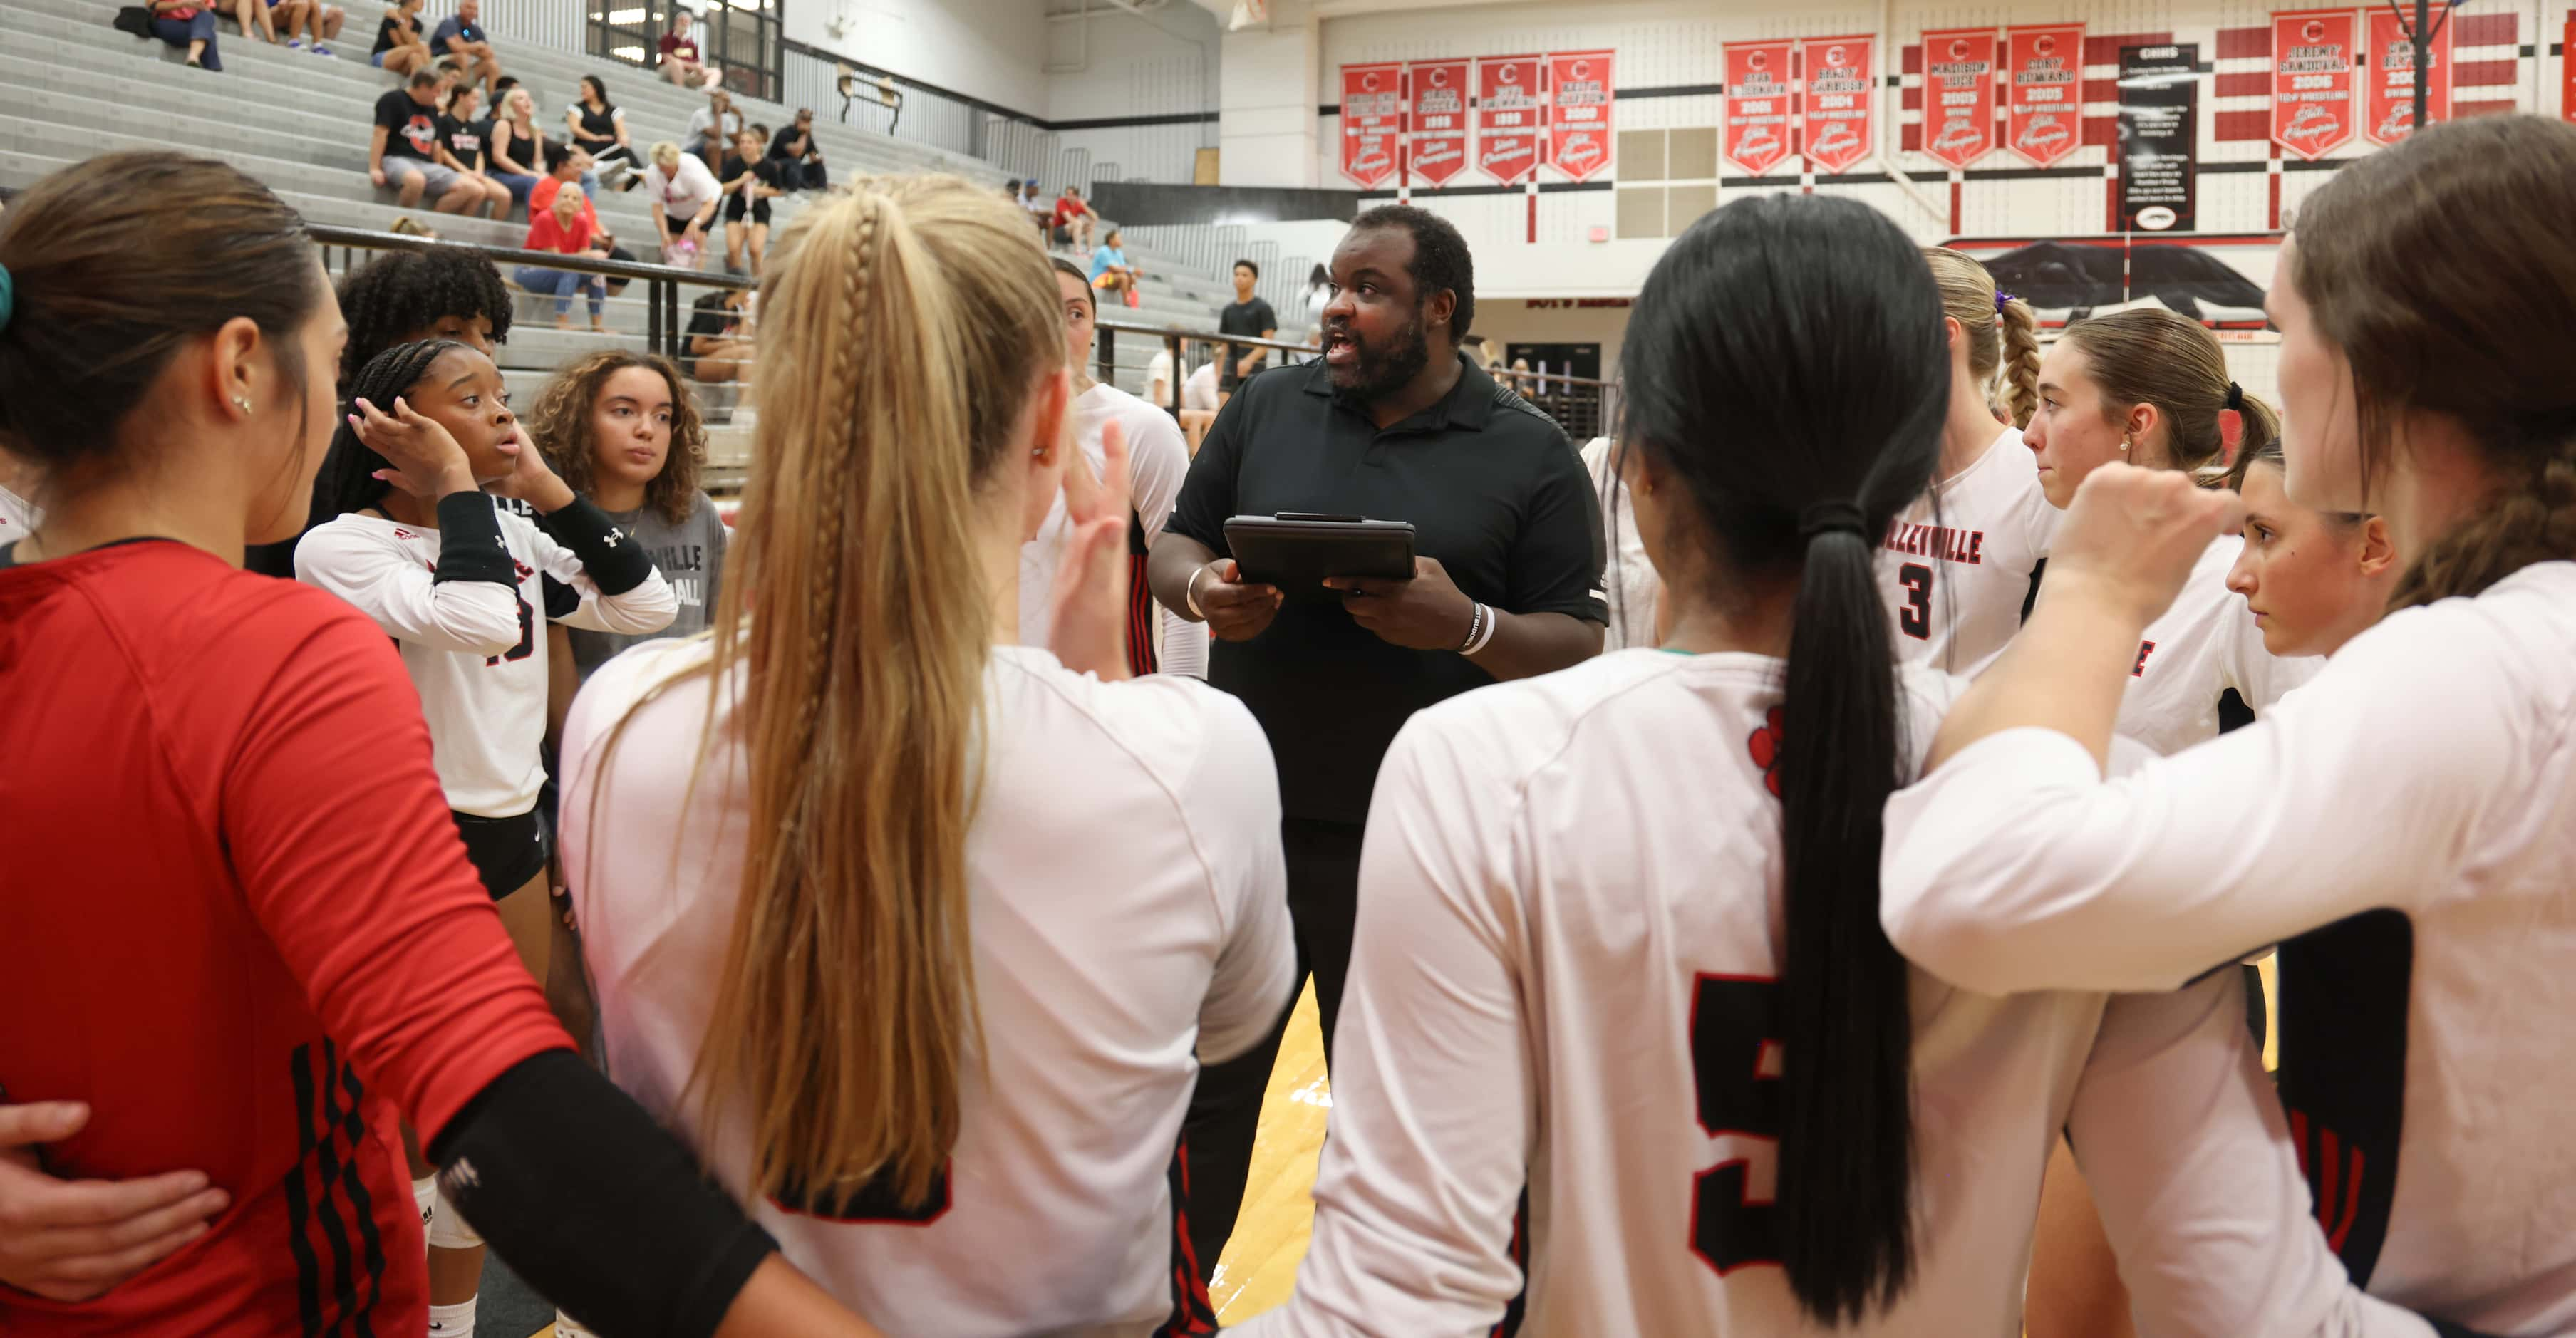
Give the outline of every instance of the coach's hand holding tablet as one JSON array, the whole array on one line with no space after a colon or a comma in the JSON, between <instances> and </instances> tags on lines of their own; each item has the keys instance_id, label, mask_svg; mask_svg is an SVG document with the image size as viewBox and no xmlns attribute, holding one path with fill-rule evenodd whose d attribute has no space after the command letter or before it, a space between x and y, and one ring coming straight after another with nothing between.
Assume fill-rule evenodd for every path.
<instances>
[{"instance_id":1,"label":"coach's hand holding tablet","mask_svg":"<svg viewBox=\"0 0 2576 1338\"><path fill-rule=\"evenodd\" d=\"M1598 501L1578 455L1559 426L1458 354L1474 315L1472 262L1455 228L1423 210L1392 206L1363 214L1335 252L1320 361L1263 371L1245 380L1211 426L1147 565L1154 597L1169 610L1211 626L1210 683L1240 697L1265 730L1277 765L1290 900L1329 1055L1351 946L1361 836L1382 757L1414 712L1493 681L1556 671L1598 654L1605 623ZM1214 1264L1235 1217L1274 1044L1202 1075L1191 1125L1191 1227L1203 1269Z\"/></svg>"}]
</instances>

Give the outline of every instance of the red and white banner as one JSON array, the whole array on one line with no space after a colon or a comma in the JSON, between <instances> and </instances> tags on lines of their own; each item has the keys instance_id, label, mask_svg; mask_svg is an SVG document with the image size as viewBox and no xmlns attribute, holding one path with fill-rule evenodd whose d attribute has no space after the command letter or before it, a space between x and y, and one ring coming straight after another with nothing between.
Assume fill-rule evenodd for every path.
<instances>
[{"instance_id":1,"label":"red and white banner","mask_svg":"<svg viewBox=\"0 0 2576 1338\"><path fill-rule=\"evenodd\" d=\"M1585 181L1609 167L1612 160L1613 52L1599 51L1553 54L1549 57L1550 137L1550 163L1570 180Z\"/></svg>"},{"instance_id":2,"label":"red and white banner","mask_svg":"<svg viewBox=\"0 0 2576 1338\"><path fill-rule=\"evenodd\" d=\"M2569 122L2576 122L2576 59L2567 59L2562 62L2562 117ZM2563 34L2562 52L2576 53L2576 11L2572 11Z\"/></svg>"},{"instance_id":3,"label":"red and white banner","mask_svg":"<svg viewBox=\"0 0 2576 1338\"><path fill-rule=\"evenodd\" d=\"M1874 105L1873 38L1866 36L1807 39L1801 44L1805 88L1802 149L1811 167L1820 174L1840 173L1871 154L1874 141Z\"/></svg>"},{"instance_id":4,"label":"red and white banner","mask_svg":"<svg viewBox=\"0 0 2576 1338\"><path fill-rule=\"evenodd\" d=\"M2357 20L2352 9L2277 13L2272 17L2273 101L2271 137L2285 152L2309 160L2318 159L2353 139L2357 117L2354 83Z\"/></svg>"},{"instance_id":5,"label":"red and white banner","mask_svg":"<svg viewBox=\"0 0 2576 1338\"><path fill-rule=\"evenodd\" d=\"M1544 60L1539 56L1478 58L1476 65L1477 168L1502 184L1516 184L1531 179L1536 172L1547 114L1541 94Z\"/></svg>"},{"instance_id":6,"label":"red and white banner","mask_svg":"<svg viewBox=\"0 0 2576 1338\"><path fill-rule=\"evenodd\" d=\"M2377 8L2368 12L2362 79L2365 87L2363 131L2372 143L2393 146L2413 131L2414 45L2407 32L2412 25L2398 14ZM2452 69L2452 39L2449 25L2436 10L2431 43L2427 91L2427 118L2435 123L2451 119Z\"/></svg>"},{"instance_id":7,"label":"red and white banner","mask_svg":"<svg viewBox=\"0 0 2576 1338\"><path fill-rule=\"evenodd\" d=\"M1468 158L1470 62L1463 60L1414 63L1408 70L1410 148L1407 168L1413 178L1435 187L1444 185L1466 168Z\"/></svg>"},{"instance_id":8,"label":"red and white banner","mask_svg":"<svg viewBox=\"0 0 2576 1338\"><path fill-rule=\"evenodd\" d=\"M1951 167L1963 169L1995 149L1997 38L1992 28L1929 32L1922 35L1923 68L1921 145L1923 153Z\"/></svg>"},{"instance_id":9,"label":"red and white banner","mask_svg":"<svg viewBox=\"0 0 2576 1338\"><path fill-rule=\"evenodd\" d=\"M1402 65L1398 63L1341 66L1342 84L1340 106L1341 149L1340 166L1343 174L1364 189L1379 187L1397 175L1403 127L1402 100Z\"/></svg>"},{"instance_id":10,"label":"red and white banner","mask_svg":"<svg viewBox=\"0 0 2576 1338\"><path fill-rule=\"evenodd\" d=\"M1791 129L1794 110L1793 43L1784 40L1725 44L1723 48L1725 87L1724 157L1752 175L1765 175L1792 152Z\"/></svg>"},{"instance_id":11,"label":"red and white banner","mask_svg":"<svg viewBox=\"0 0 2576 1338\"><path fill-rule=\"evenodd\" d=\"M2007 31L2005 68L2006 72L2007 148L2036 166L2050 167L2080 146L2082 137L2082 73L2084 30L2083 24L2014 27Z\"/></svg>"}]
</instances>

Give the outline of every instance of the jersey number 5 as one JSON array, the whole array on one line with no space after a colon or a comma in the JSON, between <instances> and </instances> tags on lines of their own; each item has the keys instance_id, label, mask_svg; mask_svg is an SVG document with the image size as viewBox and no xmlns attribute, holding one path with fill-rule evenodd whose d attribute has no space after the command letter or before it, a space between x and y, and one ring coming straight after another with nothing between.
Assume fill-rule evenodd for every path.
<instances>
[{"instance_id":1,"label":"jersey number 5","mask_svg":"<svg viewBox=\"0 0 2576 1338\"><path fill-rule=\"evenodd\" d=\"M1777 1150L1781 1127L1778 984L1774 978L1699 974L1694 983L1690 1031L1698 1123L1706 1135L1753 1142L1758 1150L1721 1161L1693 1178L1690 1248L1722 1277L1750 1264L1777 1264L1781 1257L1773 1194L1753 1190L1754 1156L1767 1163L1764 1180L1776 1183Z\"/></svg>"},{"instance_id":2,"label":"jersey number 5","mask_svg":"<svg viewBox=\"0 0 2576 1338\"><path fill-rule=\"evenodd\" d=\"M1905 634L1918 639L1928 639L1930 630L1930 595L1933 579L1932 569L1922 564L1905 564L1900 569L1900 582L1906 590L1906 603L1899 611L1899 626Z\"/></svg>"},{"instance_id":3,"label":"jersey number 5","mask_svg":"<svg viewBox=\"0 0 2576 1338\"><path fill-rule=\"evenodd\" d=\"M506 661L513 662L524 660L532 654L534 641L534 619L533 610L522 594L516 600L521 635L516 645L502 655L487 657L487 667L499 665Z\"/></svg>"}]
</instances>

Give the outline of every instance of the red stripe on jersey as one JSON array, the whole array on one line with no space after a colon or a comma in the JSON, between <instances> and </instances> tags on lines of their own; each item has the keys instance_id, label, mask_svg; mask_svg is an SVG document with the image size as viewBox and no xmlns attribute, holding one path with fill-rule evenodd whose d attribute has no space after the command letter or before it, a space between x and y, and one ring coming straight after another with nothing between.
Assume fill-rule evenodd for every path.
<instances>
[{"instance_id":1,"label":"red stripe on jersey","mask_svg":"<svg viewBox=\"0 0 2576 1338\"><path fill-rule=\"evenodd\" d=\"M2332 1130L2320 1128L2319 1134L2320 1144L2318 1162L2321 1172L2317 1214L2321 1227L2329 1227L2334 1219L2339 1193L2343 1190L2339 1141Z\"/></svg>"},{"instance_id":2,"label":"red stripe on jersey","mask_svg":"<svg viewBox=\"0 0 2576 1338\"><path fill-rule=\"evenodd\" d=\"M1216 1318L1203 1282L1189 1227L1186 1207L1189 1181L1186 1134L1177 1145L1168 1174L1169 1195L1172 1206L1173 1249L1170 1263L1172 1310L1165 1323L1154 1331L1152 1338L1190 1338L1217 1333Z\"/></svg>"},{"instance_id":3,"label":"red stripe on jersey","mask_svg":"<svg viewBox=\"0 0 2576 1338\"><path fill-rule=\"evenodd\" d=\"M2364 1155L2358 1146L2351 1149L2351 1168L2345 1184L2344 1205L2340 1222L2332 1225L2328 1232L2330 1248L2340 1254L2353 1227L2360 1199L2359 1191L2364 1170Z\"/></svg>"}]
</instances>

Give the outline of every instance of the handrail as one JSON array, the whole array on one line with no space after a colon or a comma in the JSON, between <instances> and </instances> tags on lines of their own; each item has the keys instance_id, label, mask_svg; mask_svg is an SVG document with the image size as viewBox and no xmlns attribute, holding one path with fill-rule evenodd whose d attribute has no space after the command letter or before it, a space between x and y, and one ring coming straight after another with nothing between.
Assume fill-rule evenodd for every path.
<instances>
[{"instance_id":1,"label":"handrail","mask_svg":"<svg viewBox=\"0 0 2576 1338\"><path fill-rule=\"evenodd\" d=\"M663 281L733 289L748 289L757 285L754 280L720 272L708 273L663 264L593 258L583 255L535 251L383 231L307 223L305 231L317 242L360 249L423 251L446 249L477 255L494 262L530 265L632 280Z\"/></svg>"}]
</instances>

